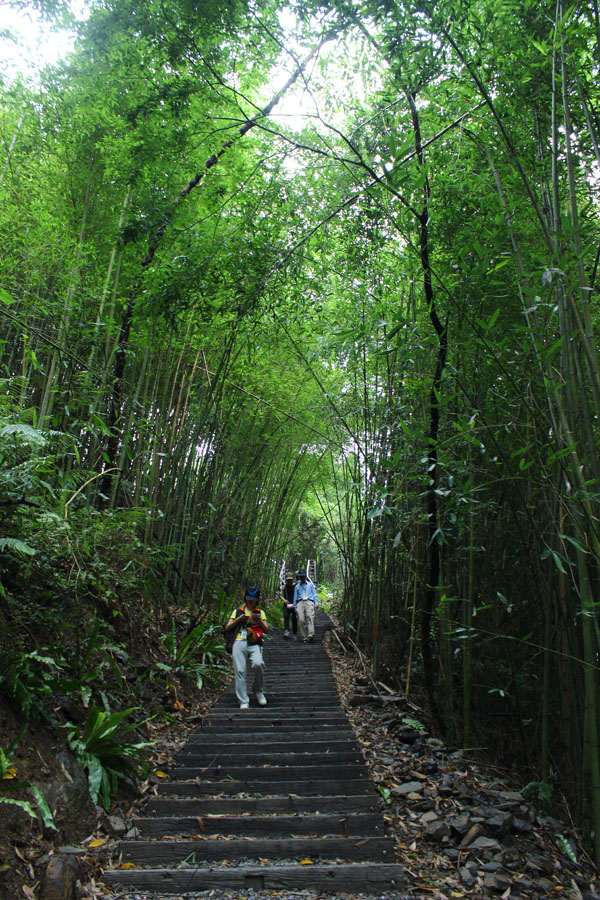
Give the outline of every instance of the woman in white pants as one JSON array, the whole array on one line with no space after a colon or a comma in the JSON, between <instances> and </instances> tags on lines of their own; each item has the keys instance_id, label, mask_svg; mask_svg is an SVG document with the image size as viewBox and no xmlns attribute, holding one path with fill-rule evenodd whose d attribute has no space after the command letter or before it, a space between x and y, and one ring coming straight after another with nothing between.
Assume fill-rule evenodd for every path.
<instances>
[{"instance_id":1,"label":"woman in white pants","mask_svg":"<svg viewBox=\"0 0 600 900\"><path fill-rule=\"evenodd\" d=\"M246 675L249 660L253 671L253 691L260 706L266 706L267 702L264 692L264 664L262 650L262 637L269 631L264 611L259 609L260 591L255 586L246 589L243 606L233 611L226 626L226 632L236 631L236 635L233 644L232 652L235 680L235 691L241 709L249 709Z\"/></svg>"}]
</instances>

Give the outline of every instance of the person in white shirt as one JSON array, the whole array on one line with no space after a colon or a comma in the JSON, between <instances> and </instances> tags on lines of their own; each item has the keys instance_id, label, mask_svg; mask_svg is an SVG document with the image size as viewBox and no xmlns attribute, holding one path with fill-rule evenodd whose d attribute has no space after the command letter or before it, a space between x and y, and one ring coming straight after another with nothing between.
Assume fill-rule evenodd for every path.
<instances>
[{"instance_id":1,"label":"person in white shirt","mask_svg":"<svg viewBox=\"0 0 600 900\"><path fill-rule=\"evenodd\" d=\"M318 600L315 586L312 581L308 581L306 571L302 570L298 573L298 581L295 588L294 597L294 607L297 612L300 635L305 642L312 642L314 639L314 622L315 610L318 606Z\"/></svg>"}]
</instances>

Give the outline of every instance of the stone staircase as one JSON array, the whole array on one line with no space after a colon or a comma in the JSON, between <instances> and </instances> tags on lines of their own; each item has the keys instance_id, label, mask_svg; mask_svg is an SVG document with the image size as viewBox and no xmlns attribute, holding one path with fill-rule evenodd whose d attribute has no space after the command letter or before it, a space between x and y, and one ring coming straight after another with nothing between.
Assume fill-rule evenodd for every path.
<instances>
[{"instance_id":1,"label":"stone staircase","mask_svg":"<svg viewBox=\"0 0 600 900\"><path fill-rule=\"evenodd\" d=\"M403 868L394 861L394 841L386 835L377 797L351 728L339 704L330 664L320 638L331 622L317 610L315 643L309 644L284 640L281 630L274 630L265 645L267 707L259 708L252 697L250 710L240 711L231 685L210 712L199 730L191 736L170 775L171 781L158 785L159 796L149 801L149 816L132 821L140 838L121 841L122 864L132 863L136 866L104 871L104 883L124 889L183 894L213 889L281 890L315 888L328 893L379 893L403 888Z\"/></svg>"}]
</instances>

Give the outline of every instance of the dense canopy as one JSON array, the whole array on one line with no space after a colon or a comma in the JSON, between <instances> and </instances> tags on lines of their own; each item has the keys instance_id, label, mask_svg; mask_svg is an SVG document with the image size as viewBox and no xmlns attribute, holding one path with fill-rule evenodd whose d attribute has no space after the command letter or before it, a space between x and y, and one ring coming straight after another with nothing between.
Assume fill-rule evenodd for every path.
<instances>
[{"instance_id":1,"label":"dense canopy","mask_svg":"<svg viewBox=\"0 0 600 900\"><path fill-rule=\"evenodd\" d=\"M122 614L128 583L143 592L148 615L173 602L221 615L237 586L252 574L273 595L282 559L295 566L314 556L344 625L387 678L424 693L441 729L458 744L489 747L537 784L557 783L600 849L600 759L598 751L598 425L600 389L595 333L598 326L600 21L597 4L517 0L342 0L329 2L105 0L91 4L71 52L31 80L7 69L0 84L0 315L2 319L0 402L1 605L10 619L15 584L25 585L43 623L57 597L92 598L107 618ZM124 571L119 591L109 587L98 568L108 552ZM40 3L48 28L68 13Z\"/></svg>"}]
</instances>

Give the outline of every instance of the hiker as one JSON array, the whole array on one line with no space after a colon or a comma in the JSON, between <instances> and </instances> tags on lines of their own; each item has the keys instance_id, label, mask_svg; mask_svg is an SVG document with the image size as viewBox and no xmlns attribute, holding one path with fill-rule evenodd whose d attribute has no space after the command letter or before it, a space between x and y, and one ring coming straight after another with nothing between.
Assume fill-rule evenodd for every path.
<instances>
[{"instance_id":1,"label":"hiker","mask_svg":"<svg viewBox=\"0 0 600 900\"><path fill-rule=\"evenodd\" d=\"M297 613L294 604L295 580L295 575L291 572L287 572L285 576L285 583L282 589L281 595L281 599L283 603L284 623L284 638L288 639L290 635L290 619L292 625L293 639L297 639L298 622Z\"/></svg>"},{"instance_id":2,"label":"hiker","mask_svg":"<svg viewBox=\"0 0 600 900\"><path fill-rule=\"evenodd\" d=\"M246 589L243 606L233 610L226 626L226 632L236 632L232 648L232 656L235 679L235 691L241 709L249 709L249 700L246 679L248 660L250 660L253 674L253 689L259 706L267 706L267 700L264 693L264 665L262 649L262 637L269 631L265 612L259 609L260 589L252 586Z\"/></svg>"},{"instance_id":3,"label":"hiker","mask_svg":"<svg viewBox=\"0 0 600 900\"><path fill-rule=\"evenodd\" d=\"M307 580L307 571L301 570L298 574L299 580L295 587L294 596L294 607L297 612L298 621L300 628L300 635L305 642L312 642L314 639L314 620L315 610L318 606L318 601L316 589L313 582Z\"/></svg>"}]
</instances>

